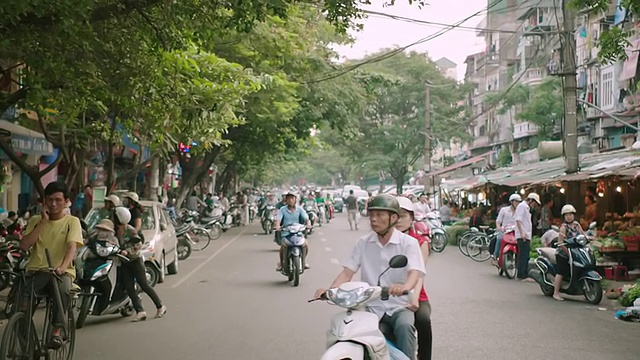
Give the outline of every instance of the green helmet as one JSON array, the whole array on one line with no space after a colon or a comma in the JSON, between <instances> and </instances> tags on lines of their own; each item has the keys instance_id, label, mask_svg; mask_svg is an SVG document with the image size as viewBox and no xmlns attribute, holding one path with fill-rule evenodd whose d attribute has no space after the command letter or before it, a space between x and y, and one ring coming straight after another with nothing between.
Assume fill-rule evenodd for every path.
<instances>
[{"instance_id":1,"label":"green helmet","mask_svg":"<svg viewBox=\"0 0 640 360\"><path fill-rule=\"evenodd\" d=\"M367 209L368 211L373 210L383 210L391 212L399 215L400 211L399 201L394 197L388 194L381 194L373 197L369 202Z\"/></svg>"}]
</instances>

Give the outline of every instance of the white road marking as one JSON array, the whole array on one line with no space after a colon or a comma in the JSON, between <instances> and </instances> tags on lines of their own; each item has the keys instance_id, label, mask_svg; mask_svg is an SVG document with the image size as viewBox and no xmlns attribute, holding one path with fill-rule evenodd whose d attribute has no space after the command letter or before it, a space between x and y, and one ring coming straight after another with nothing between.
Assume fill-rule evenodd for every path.
<instances>
[{"instance_id":1,"label":"white road marking","mask_svg":"<svg viewBox=\"0 0 640 360\"><path fill-rule=\"evenodd\" d=\"M326 242L328 240L326 238L322 238L320 239L322 242Z\"/></svg>"},{"instance_id":2,"label":"white road marking","mask_svg":"<svg viewBox=\"0 0 640 360\"><path fill-rule=\"evenodd\" d=\"M330 259L331 263L332 263L336 265L339 265L340 264L339 260L335 258L332 258Z\"/></svg>"},{"instance_id":3,"label":"white road marking","mask_svg":"<svg viewBox=\"0 0 640 360\"><path fill-rule=\"evenodd\" d=\"M188 273L174 285L170 288L174 289L181 285L198 271L208 263L212 260L226 248L235 241L248 230L245 228L238 234L209 257Z\"/></svg>"},{"instance_id":4,"label":"white road marking","mask_svg":"<svg viewBox=\"0 0 640 360\"><path fill-rule=\"evenodd\" d=\"M322 232L318 232L319 235L324 235L324 233Z\"/></svg>"},{"instance_id":5,"label":"white road marking","mask_svg":"<svg viewBox=\"0 0 640 360\"><path fill-rule=\"evenodd\" d=\"M329 247L325 247L325 251L330 252L333 250Z\"/></svg>"}]
</instances>

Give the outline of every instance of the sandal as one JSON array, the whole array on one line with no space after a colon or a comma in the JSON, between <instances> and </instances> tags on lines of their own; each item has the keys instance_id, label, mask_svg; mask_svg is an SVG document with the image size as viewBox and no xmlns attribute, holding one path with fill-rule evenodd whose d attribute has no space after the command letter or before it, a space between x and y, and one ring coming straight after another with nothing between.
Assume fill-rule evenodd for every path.
<instances>
[{"instance_id":1,"label":"sandal","mask_svg":"<svg viewBox=\"0 0 640 360\"><path fill-rule=\"evenodd\" d=\"M138 312L135 317L132 321L133 322L137 322L144 321L147 319L147 315L146 312L142 311L143 312Z\"/></svg>"},{"instance_id":2,"label":"sandal","mask_svg":"<svg viewBox=\"0 0 640 360\"><path fill-rule=\"evenodd\" d=\"M566 300L559 295L553 295L553 299L559 301L563 301Z\"/></svg>"},{"instance_id":3,"label":"sandal","mask_svg":"<svg viewBox=\"0 0 640 360\"><path fill-rule=\"evenodd\" d=\"M62 336L60 335L52 335L49 343L48 346L51 349L56 350L60 349L63 345L64 342Z\"/></svg>"}]
</instances>

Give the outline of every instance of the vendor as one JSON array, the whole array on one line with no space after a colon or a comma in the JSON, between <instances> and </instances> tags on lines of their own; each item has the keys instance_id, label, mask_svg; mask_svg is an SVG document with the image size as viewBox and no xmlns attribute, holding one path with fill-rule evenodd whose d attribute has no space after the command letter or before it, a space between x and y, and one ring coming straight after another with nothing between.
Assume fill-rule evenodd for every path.
<instances>
[{"instance_id":1,"label":"vendor","mask_svg":"<svg viewBox=\"0 0 640 360\"><path fill-rule=\"evenodd\" d=\"M584 219L586 223L586 224L588 228L588 225L597 220L597 205L595 197L592 195L586 195L584 200L585 206L585 210ZM583 226L584 228L584 223Z\"/></svg>"}]
</instances>

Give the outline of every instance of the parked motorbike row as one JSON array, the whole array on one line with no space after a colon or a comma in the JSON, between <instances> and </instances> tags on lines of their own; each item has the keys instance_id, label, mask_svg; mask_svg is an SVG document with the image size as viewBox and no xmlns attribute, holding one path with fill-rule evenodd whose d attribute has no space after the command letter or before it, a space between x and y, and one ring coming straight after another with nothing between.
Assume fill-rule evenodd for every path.
<instances>
[{"instance_id":1,"label":"parked motorbike row","mask_svg":"<svg viewBox=\"0 0 640 360\"><path fill-rule=\"evenodd\" d=\"M601 281L603 277L597 272L595 256L588 244L596 226L595 222L590 224L588 234L565 239L563 243L557 243L557 237L550 245L551 247L543 247L536 249L537 256L533 263L534 267L529 269L529 276L538 283L542 292L546 296L552 296L554 289L554 278L557 272L556 268L558 252L558 247L566 247L567 251L562 256L568 257L569 267L569 274L565 274L560 292L570 295L584 296L589 303L596 305L601 302L603 295ZM480 229L472 228L461 237L459 244L461 252L474 260L482 262L488 260L497 245L497 238L498 232L487 227ZM509 280L517 277L518 244L515 233L515 226L511 225L502 229L501 247L493 264L498 270L500 276L505 275ZM557 233L559 229L555 226L549 231Z\"/></svg>"}]
</instances>

